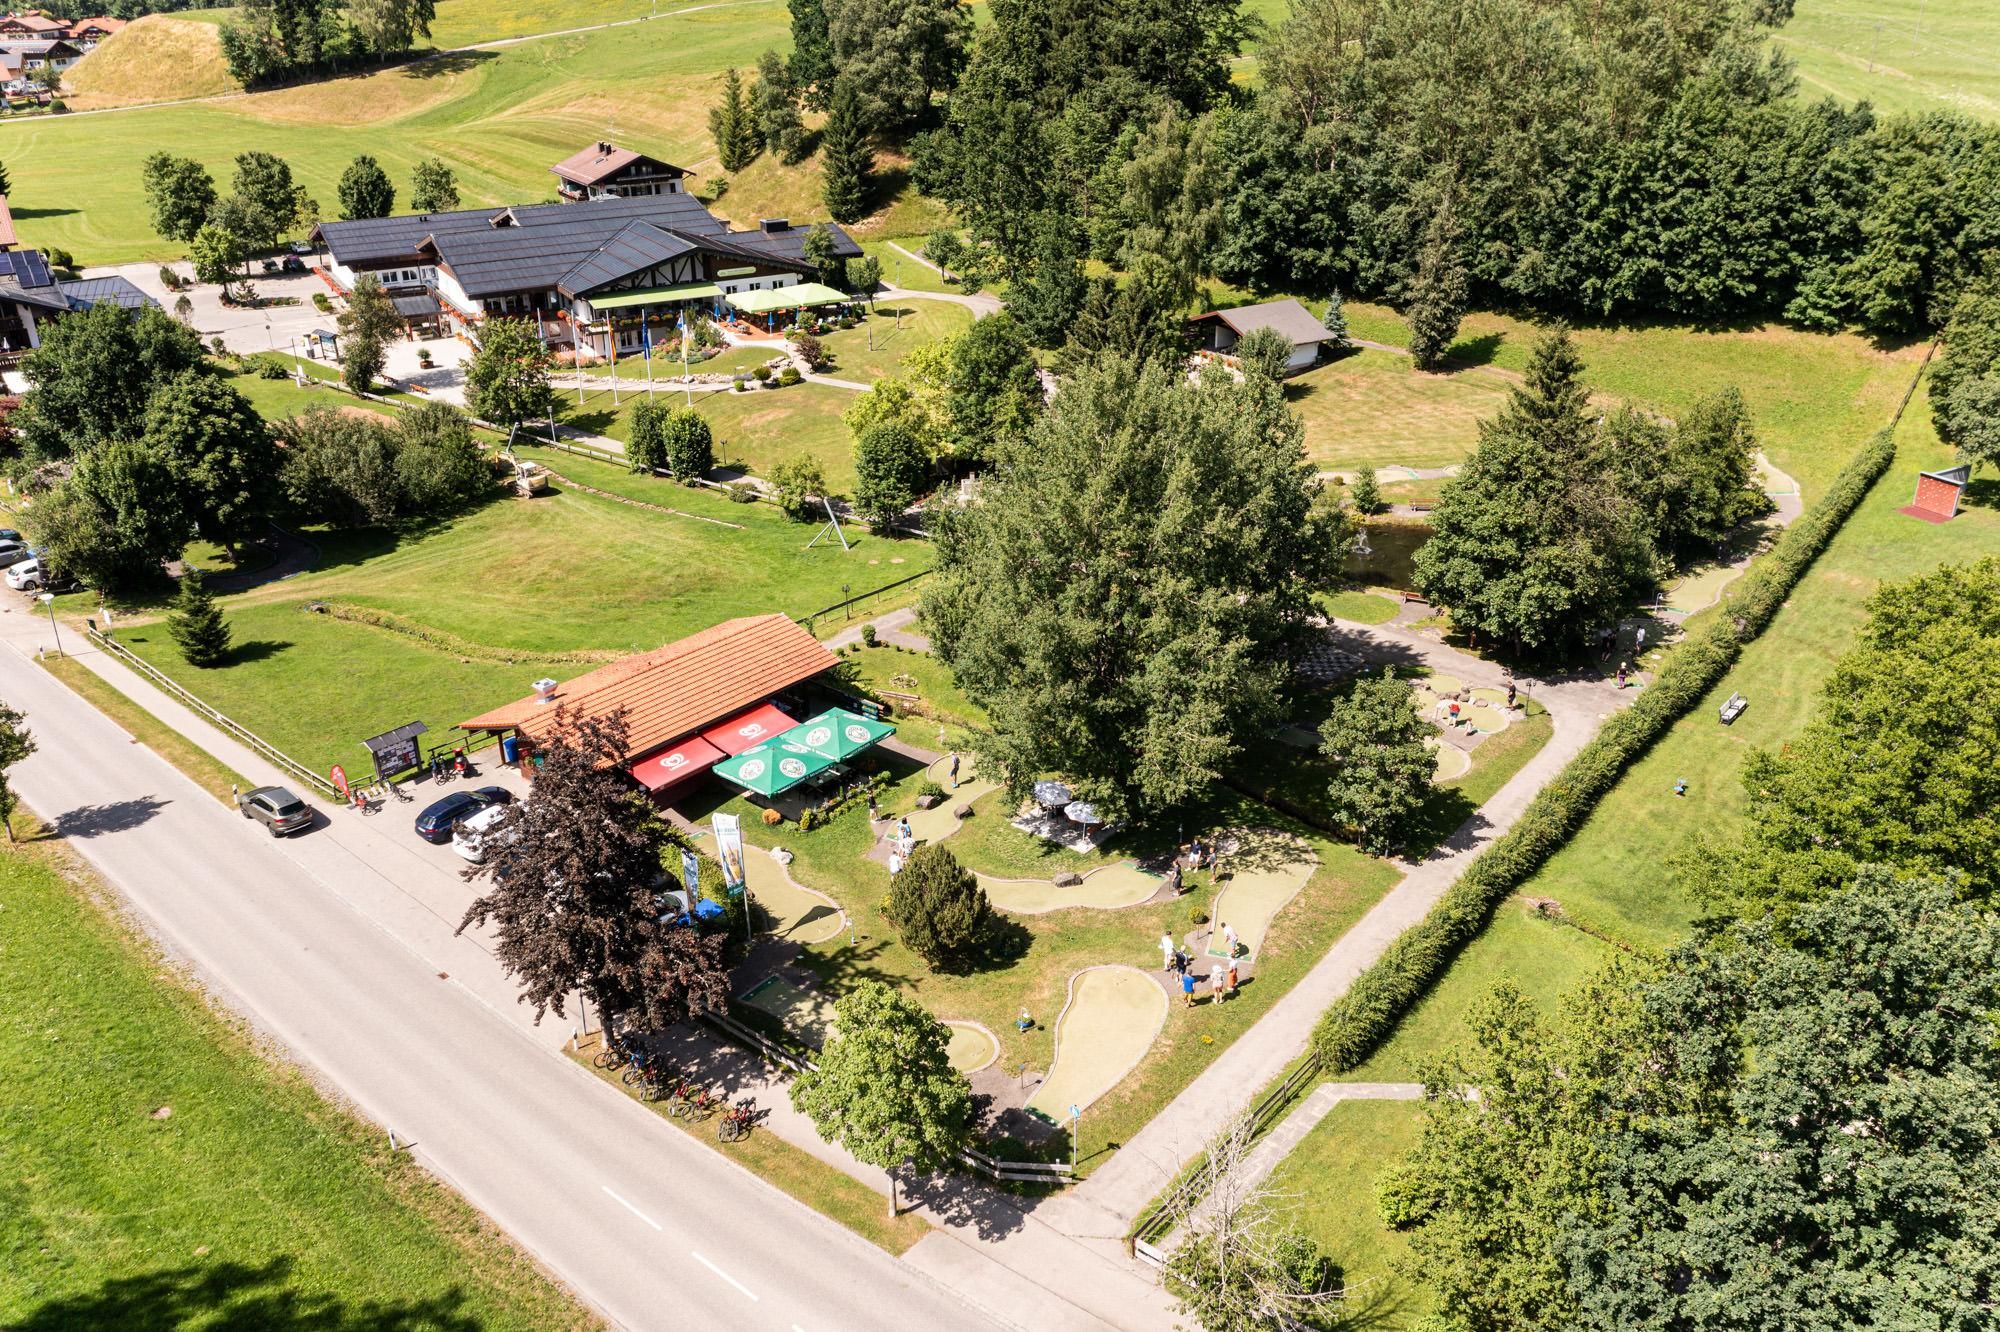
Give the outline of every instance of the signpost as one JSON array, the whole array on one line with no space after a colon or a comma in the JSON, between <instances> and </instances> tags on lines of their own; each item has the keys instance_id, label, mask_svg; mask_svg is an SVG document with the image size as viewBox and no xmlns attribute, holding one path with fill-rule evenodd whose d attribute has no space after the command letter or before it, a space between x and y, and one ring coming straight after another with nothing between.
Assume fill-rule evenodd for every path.
<instances>
[{"instance_id":1,"label":"signpost","mask_svg":"<svg viewBox=\"0 0 2000 1332\"><path fill-rule=\"evenodd\" d=\"M376 779L387 784L396 774L419 767L419 744L417 738L428 730L423 721L414 721L363 741L364 746L371 752Z\"/></svg>"}]
</instances>

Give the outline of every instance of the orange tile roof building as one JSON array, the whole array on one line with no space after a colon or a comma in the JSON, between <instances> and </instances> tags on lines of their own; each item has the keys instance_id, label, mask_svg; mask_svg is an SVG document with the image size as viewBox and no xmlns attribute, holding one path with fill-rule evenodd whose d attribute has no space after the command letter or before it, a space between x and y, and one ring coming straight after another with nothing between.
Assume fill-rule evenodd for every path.
<instances>
[{"instance_id":1,"label":"orange tile roof building","mask_svg":"<svg viewBox=\"0 0 2000 1332\"><path fill-rule=\"evenodd\" d=\"M782 613L730 620L663 647L620 660L460 723L463 730L518 735L528 747L553 732L559 708L566 719L605 718L622 712L628 740L627 770L648 789L658 790L693 777L727 755L738 753L790 727L795 720L773 704L837 665L837 658L807 631Z\"/></svg>"}]
</instances>

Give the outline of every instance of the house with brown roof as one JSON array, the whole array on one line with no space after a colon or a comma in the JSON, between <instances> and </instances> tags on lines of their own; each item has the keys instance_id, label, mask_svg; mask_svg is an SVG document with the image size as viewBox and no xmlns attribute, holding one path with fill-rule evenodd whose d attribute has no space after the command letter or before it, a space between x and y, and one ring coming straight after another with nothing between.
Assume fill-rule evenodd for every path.
<instances>
[{"instance_id":1,"label":"house with brown roof","mask_svg":"<svg viewBox=\"0 0 2000 1332\"><path fill-rule=\"evenodd\" d=\"M558 191L562 198L571 202L618 197L642 197L685 192L685 178L693 174L687 170L607 141L596 141L551 168L558 178Z\"/></svg>"},{"instance_id":2,"label":"house with brown roof","mask_svg":"<svg viewBox=\"0 0 2000 1332\"><path fill-rule=\"evenodd\" d=\"M732 619L655 650L627 657L565 682L539 681L533 694L460 723L461 729L512 738L521 762L528 765L535 745L556 733L558 722L621 715L627 732L626 770L645 790L663 791L699 776L714 764L780 735L827 703L853 703L852 699L818 679L837 665L836 657L807 631L782 613Z\"/></svg>"},{"instance_id":3,"label":"house with brown roof","mask_svg":"<svg viewBox=\"0 0 2000 1332\"><path fill-rule=\"evenodd\" d=\"M69 24L52 19L38 11L23 11L0 16L0 39L58 39L68 36Z\"/></svg>"},{"instance_id":4,"label":"house with brown roof","mask_svg":"<svg viewBox=\"0 0 2000 1332\"><path fill-rule=\"evenodd\" d=\"M68 25L67 40L87 52L97 46L101 41L127 26L126 21L106 16L77 19Z\"/></svg>"},{"instance_id":5,"label":"house with brown roof","mask_svg":"<svg viewBox=\"0 0 2000 1332\"><path fill-rule=\"evenodd\" d=\"M1228 358L1233 356L1237 342L1258 329L1274 329L1290 341L1292 349L1286 369L1288 374L1310 369L1318 360L1322 345L1332 340L1332 335L1299 301L1287 299L1209 312L1195 317L1191 322L1201 350Z\"/></svg>"}]
</instances>

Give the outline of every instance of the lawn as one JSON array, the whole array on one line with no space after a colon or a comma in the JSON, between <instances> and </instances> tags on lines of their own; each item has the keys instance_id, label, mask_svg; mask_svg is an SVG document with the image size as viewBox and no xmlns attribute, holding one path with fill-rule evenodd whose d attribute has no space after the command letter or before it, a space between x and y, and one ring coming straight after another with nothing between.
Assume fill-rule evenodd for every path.
<instances>
[{"instance_id":1,"label":"lawn","mask_svg":"<svg viewBox=\"0 0 2000 1332\"><path fill-rule=\"evenodd\" d=\"M956 685L947 666L929 654L882 646L867 648L856 645L845 652L846 670L855 685L872 697L886 699L897 712L908 710L909 696L914 696L939 722L957 726L985 726L987 718L983 709L966 697Z\"/></svg>"},{"instance_id":2,"label":"lawn","mask_svg":"<svg viewBox=\"0 0 2000 1332\"><path fill-rule=\"evenodd\" d=\"M1288 381L1285 396L1306 422L1306 453L1315 462L1332 469L1350 470L1366 462L1376 466L1437 467L1461 461L1475 447L1478 420L1495 415L1506 399L1507 381L1485 372L1432 374L1415 371L1407 357L1365 348Z\"/></svg>"},{"instance_id":3,"label":"lawn","mask_svg":"<svg viewBox=\"0 0 2000 1332\"><path fill-rule=\"evenodd\" d=\"M1585 362L1585 379L1601 399L1628 399L1676 415L1703 395L1734 384L1745 395L1760 442L1777 466L1801 482L1809 503L1837 473L1864 439L1888 420L1924 354L1922 345L1883 348L1858 334L1813 334L1773 325L1718 331L1673 325L1619 327L1578 326L1572 330ZM1539 327L1521 318L1476 311L1466 317L1452 354L1465 365L1442 378L1458 381L1477 373L1470 367L1489 364L1518 372L1524 368ZM1400 346L1408 340L1406 324L1388 308L1351 301L1345 307L1354 337ZM1379 457L1362 460L1404 462L1409 459Z\"/></svg>"},{"instance_id":4,"label":"lawn","mask_svg":"<svg viewBox=\"0 0 2000 1332\"><path fill-rule=\"evenodd\" d=\"M724 67L751 68L761 50L789 46L788 17L779 0L749 0L594 33L558 37L213 102L136 109L109 116L50 117L7 124L1 146L13 187L10 197L25 245L68 247L87 265L181 256L182 247L152 234L141 187L140 162L162 144L204 162L225 188L234 155L255 148L285 156L306 192L331 214L339 175L359 152L375 155L406 200L411 169L420 158L439 156L454 170L466 207L552 198L550 166L610 129L617 140L697 171L699 186L712 193L720 183L705 119ZM741 172L714 206L741 227L761 216L822 217L816 160L794 167L759 161L750 171L768 174L767 189L748 190ZM565 26L629 7L599 0L555 18L515 0L494 20L473 0L453 0L434 34L442 41L515 24Z\"/></svg>"},{"instance_id":5,"label":"lawn","mask_svg":"<svg viewBox=\"0 0 2000 1332\"><path fill-rule=\"evenodd\" d=\"M1948 109L1991 119L2000 117L2000 9L1986 0L1799 0L1795 15L1775 36L1776 45L1797 63L1801 96L1816 98L1825 94L1849 103L1866 99L1882 111L1917 113Z\"/></svg>"},{"instance_id":6,"label":"lawn","mask_svg":"<svg viewBox=\"0 0 2000 1332\"><path fill-rule=\"evenodd\" d=\"M0 1065L8 1069L6 1103L0 1114L8 1202L0 1211L0 1308L23 1327L279 1327L309 1309L312 1326L473 1326L491 1329L597 1326L477 1212L403 1155L390 1155L378 1132L322 1099L300 1073L262 1057L239 1027L210 1011L200 993L98 905L108 893L58 844L0 852Z\"/></svg>"},{"instance_id":7,"label":"lawn","mask_svg":"<svg viewBox=\"0 0 2000 1332\"><path fill-rule=\"evenodd\" d=\"M1295 1222L1341 1270L1349 1293L1342 1326L1378 1328L1391 1332L1413 1326L1430 1307L1426 1292L1399 1275L1394 1268L1407 1252L1407 1241L1381 1223L1375 1202L1377 1182L1387 1166L1415 1145L1421 1109L1411 1102L1360 1100L1337 1103L1282 1163L1269 1182L1279 1211Z\"/></svg>"},{"instance_id":8,"label":"lawn","mask_svg":"<svg viewBox=\"0 0 2000 1332\"><path fill-rule=\"evenodd\" d=\"M789 868L796 879L838 900L854 923L854 936L807 947L800 958L833 992L869 977L908 987L939 1017L981 1021L1001 1039L1001 1068L1047 1070L1053 1055L1052 1029L1075 971L1102 963L1124 963L1149 971L1159 966L1158 940L1163 931L1186 932L1190 905L1209 901L1206 883L1174 902L1115 910L1074 909L1006 918L987 961L962 974L935 974L905 948L882 910L888 879L883 865L863 858L872 841L865 815L856 809L811 834L767 829L747 801L730 800L720 806L743 815L746 837L761 845L782 845L797 856ZM1316 836L1310 840L1321 867L1280 915L1260 949L1255 975L1228 1005L1171 1009L1164 1030L1136 1069L1084 1114L1078 1165L1086 1173L1137 1130L1257 1020L1396 879L1393 867ZM996 792L976 802L974 817L941 844L966 864L999 875L1042 876L1159 851L1171 844L1180 828L1138 833L1094 857L1055 852L1008 825ZM1268 808L1226 792L1208 808L1188 813L1185 833L1233 825L1294 826ZM896 781L881 803L887 811L908 810L922 773L899 763ZM907 738L926 747L935 739L928 722L906 727ZM1017 1032L1013 1021L1024 1007L1037 1019L1032 1031ZM711 805L704 803L682 812L704 818Z\"/></svg>"},{"instance_id":9,"label":"lawn","mask_svg":"<svg viewBox=\"0 0 2000 1332\"><path fill-rule=\"evenodd\" d=\"M865 253L879 259L884 282L909 290L939 293L958 293L959 285L955 282L949 282L933 269L905 254L918 255L923 253L924 237L919 235L863 240L862 247Z\"/></svg>"},{"instance_id":10,"label":"lawn","mask_svg":"<svg viewBox=\"0 0 2000 1332\"><path fill-rule=\"evenodd\" d=\"M615 654L646 650L731 617L780 611L800 616L841 600L843 583L860 592L928 566L930 547L853 533L851 553L825 542L806 552L811 529L788 522L769 505L734 505L716 496L567 455L553 455L556 466L675 508L742 527L650 511L574 491L530 501L502 500L417 533L313 533L324 553L320 569L221 600L238 643L231 664L205 671L188 668L159 623L120 619L120 639L208 701L313 768L355 760L359 740L414 718L438 730L524 693L541 675L572 676ZM300 609L310 601L385 613L411 629L444 636L442 642Z\"/></svg>"},{"instance_id":11,"label":"lawn","mask_svg":"<svg viewBox=\"0 0 2000 1332\"><path fill-rule=\"evenodd\" d=\"M851 494L855 486L851 437L840 417L855 398L855 390L803 383L785 387L694 394L693 405L712 423L717 466L736 467L767 477L779 463L809 453L818 459L835 494ZM615 406L610 389L588 389L579 408L574 391L563 395L565 423L624 442L629 439L631 411L639 396L626 389ZM681 406L687 399L661 386L657 400Z\"/></svg>"},{"instance_id":12,"label":"lawn","mask_svg":"<svg viewBox=\"0 0 2000 1332\"><path fill-rule=\"evenodd\" d=\"M867 383L901 372L906 358L915 350L937 340L964 331L972 322L971 312L961 305L938 301L877 302L873 315L854 328L822 335L821 343L833 361L824 373L840 378Z\"/></svg>"}]
</instances>

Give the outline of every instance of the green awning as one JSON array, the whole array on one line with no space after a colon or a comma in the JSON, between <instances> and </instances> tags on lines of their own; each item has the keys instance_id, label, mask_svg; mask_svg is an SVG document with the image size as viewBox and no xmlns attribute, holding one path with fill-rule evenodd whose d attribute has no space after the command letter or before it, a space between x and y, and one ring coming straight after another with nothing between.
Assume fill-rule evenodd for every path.
<instances>
[{"instance_id":1,"label":"green awning","mask_svg":"<svg viewBox=\"0 0 2000 1332\"><path fill-rule=\"evenodd\" d=\"M743 313L762 314L777 311L848 303L856 298L820 283L801 283L772 290L758 290L735 292L724 297L728 304Z\"/></svg>"},{"instance_id":2,"label":"green awning","mask_svg":"<svg viewBox=\"0 0 2000 1332\"><path fill-rule=\"evenodd\" d=\"M712 299L722 295L720 287L712 283L693 283L616 292L586 297L594 311L622 309L641 305L699 299Z\"/></svg>"},{"instance_id":3,"label":"green awning","mask_svg":"<svg viewBox=\"0 0 2000 1332\"><path fill-rule=\"evenodd\" d=\"M748 791L765 796L775 796L834 765L835 760L800 745L781 739L751 749L715 765L711 771Z\"/></svg>"},{"instance_id":4,"label":"green awning","mask_svg":"<svg viewBox=\"0 0 2000 1332\"><path fill-rule=\"evenodd\" d=\"M837 761L843 761L871 747L896 732L894 726L837 707L821 714L780 735L777 742L794 744Z\"/></svg>"}]
</instances>

